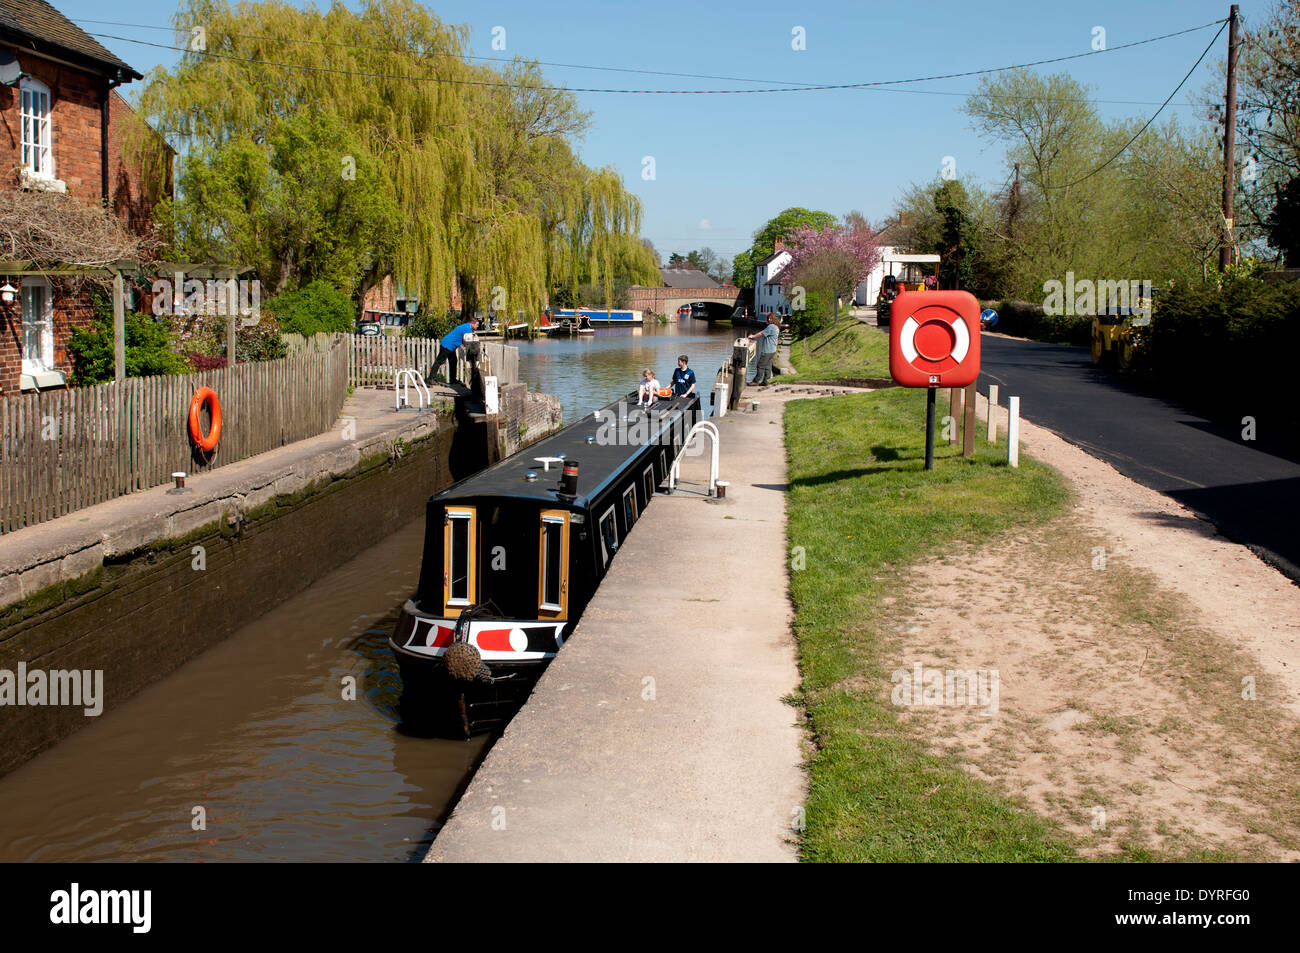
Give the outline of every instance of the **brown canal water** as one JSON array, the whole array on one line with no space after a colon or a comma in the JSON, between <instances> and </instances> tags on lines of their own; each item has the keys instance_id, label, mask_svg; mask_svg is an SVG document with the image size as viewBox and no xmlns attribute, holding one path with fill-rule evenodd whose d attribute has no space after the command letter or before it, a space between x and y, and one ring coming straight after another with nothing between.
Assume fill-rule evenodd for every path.
<instances>
[{"instance_id":1,"label":"brown canal water","mask_svg":"<svg viewBox=\"0 0 1300 953\"><path fill-rule=\"evenodd\" d=\"M467 742L406 736L399 730L394 709L401 684L386 640L396 622L397 608L416 588L424 529L422 520L404 528L157 683L0 780L0 861L418 861L491 740L482 738ZM356 678L356 700L344 700L343 677ZM206 812L206 830L193 830L196 807Z\"/></svg>"},{"instance_id":2,"label":"brown canal water","mask_svg":"<svg viewBox=\"0 0 1300 953\"><path fill-rule=\"evenodd\" d=\"M419 861L493 740L486 736L467 742L404 735L395 715L401 680L387 643L401 604L416 588L425 526L421 519L406 527L18 769L0 779L0 861ZM732 338L753 329L715 328L691 320L637 329L613 328L578 337L520 342L520 376L533 390L561 396L566 423L635 389L641 367L651 367L667 387L679 352L689 354L705 404L718 366L729 358ZM344 677L356 678L356 700L344 699ZM195 830L199 808L207 829Z\"/></svg>"}]
</instances>

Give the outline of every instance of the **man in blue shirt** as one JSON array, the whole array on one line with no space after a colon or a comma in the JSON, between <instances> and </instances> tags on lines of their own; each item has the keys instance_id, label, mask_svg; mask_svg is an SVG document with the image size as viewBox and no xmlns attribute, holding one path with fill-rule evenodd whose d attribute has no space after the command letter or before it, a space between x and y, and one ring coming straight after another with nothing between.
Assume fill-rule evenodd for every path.
<instances>
[{"instance_id":1,"label":"man in blue shirt","mask_svg":"<svg viewBox=\"0 0 1300 953\"><path fill-rule=\"evenodd\" d=\"M469 321L456 327L441 339L439 350L433 365L426 378L426 384L433 383L438 370L445 360L448 364L448 382L456 380L457 368L457 360L455 352L463 343L465 335L473 332L477 329L479 322L477 317L472 317Z\"/></svg>"},{"instance_id":2,"label":"man in blue shirt","mask_svg":"<svg viewBox=\"0 0 1300 953\"><path fill-rule=\"evenodd\" d=\"M696 375L688 366L688 356L684 354L678 358L678 365L673 374L672 383L673 393L675 397L689 396L693 393L696 385Z\"/></svg>"}]
</instances>

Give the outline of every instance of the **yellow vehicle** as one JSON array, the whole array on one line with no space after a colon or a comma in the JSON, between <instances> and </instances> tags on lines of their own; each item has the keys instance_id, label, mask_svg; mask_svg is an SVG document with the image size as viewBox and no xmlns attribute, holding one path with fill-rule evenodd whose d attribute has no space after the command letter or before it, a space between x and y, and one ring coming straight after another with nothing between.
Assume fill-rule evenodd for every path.
<instances>
[{"instance_id":1,"label":"yellow vehicle","mask_svg":"<svg viewBox=\"0 0 1300 953\"><path fill-rule=\"evenodd\" d=\"M1094 315L1092 322L1090 354L1092 363L1098 366L1114 364L1124 371L1133 367L1136 356L1145 342L1151 322L1154 305L1154 294L1146 297L1135 297L1131 306L1108 306L1104 312Z\"/></svg>"}]
</instances>

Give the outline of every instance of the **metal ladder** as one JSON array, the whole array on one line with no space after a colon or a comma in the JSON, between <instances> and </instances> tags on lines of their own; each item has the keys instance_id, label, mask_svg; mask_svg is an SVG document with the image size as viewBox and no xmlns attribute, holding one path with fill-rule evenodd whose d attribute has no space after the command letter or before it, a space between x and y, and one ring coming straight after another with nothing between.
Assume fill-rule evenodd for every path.
<instances>
[{"instance_id":1,"label":"metal ladder","mask_svg":"<svg viewBox=\"0 0 1300 953\"><path fill-rule=\"evenodd\" d=\"M668 488L670 493L676 489L679 476L681 458L686 453L697 433L707 434L711 439L710 473L708 495L715 496L718 479L720 437L716 425L707 420L696 423L688 433L679 452L674 459L668 474Z\"/></svg>"},{"instance_id":2,"label":"metal ladder","mask_svg":"<svg viewBox=\"0 0 1300 953\"><path fill-rule=\"evenodd\" d=\"M421 376L415 368L407 368L396 371L394 381L395 409L399 411L405 408L422 410L431 404L430 393ZM410 386L412 382L415 384L418 404L417 408L412 408L409 401Z\"/></svg>"}]
</instances>

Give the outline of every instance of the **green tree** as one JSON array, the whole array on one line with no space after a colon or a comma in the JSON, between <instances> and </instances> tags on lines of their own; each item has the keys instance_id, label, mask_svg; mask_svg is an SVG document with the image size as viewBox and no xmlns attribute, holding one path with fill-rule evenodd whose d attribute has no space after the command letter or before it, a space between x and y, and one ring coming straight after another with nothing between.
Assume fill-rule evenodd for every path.
<instances>
[{"instance_id":1,"label":"green tree","mask_svg":"<svg viewBox=\"0 0 1300 953\"><path fill-rule=\"evenodd\" d=\"M734 256L732 268L732 283L740 288L751 289L754 285L754 276L756 263L774 252L776 239L788 240L798 228L808 227L820 229L836 225L836 216L824 211L815 211L800 207L792 207L783 211L755 232L752 247Z\"/></svg>"},{"instance_id":2,"label":"green tree","mask_svg":"<svg viewBox=\"0 0 1300 953\"><path fill-rule=\"evenodd\" d=\"M309 336L318 333L350 332L354 329L356 317L350 297L325 281L317 280L300 289L284 292L271 298L263 307L278 323L281 331Z\"/></svg>"},{"instance_id":3,"label":"green tree","mask_svg":"<svg viewBox=\"0 0 1300 953\"><path fill-rule=\"evenodd\" d=\"M125 371L128 377L186 373L191 368L177 350L175 337L165 324L149 316L129 313L124 316ZM73 330L67 342L73 368L73 384L81 386L113 380L115 375L113 318L111 303L105 294L95 294L92 299L93 320L91 326Z\"/></svg>"},{"instance_id":4,"label":"green tree","mask_svg":"<svg viewBox=\"0 0 1300 953\"><path fill-rule=\"evenodd\" d=\"M1300 177L1293 178L1283 187L1278 189L1273 209L1266 222L1269 244L1281 252L1287 265L1293 267L1300 262Z\"/></svg>"}]
</instances>

